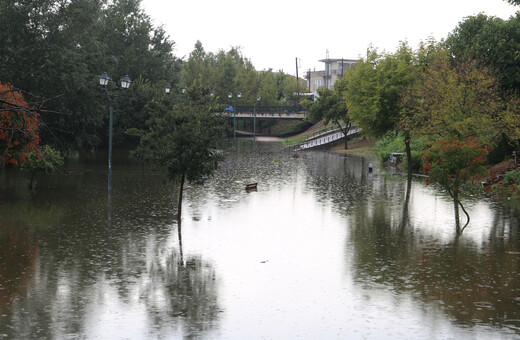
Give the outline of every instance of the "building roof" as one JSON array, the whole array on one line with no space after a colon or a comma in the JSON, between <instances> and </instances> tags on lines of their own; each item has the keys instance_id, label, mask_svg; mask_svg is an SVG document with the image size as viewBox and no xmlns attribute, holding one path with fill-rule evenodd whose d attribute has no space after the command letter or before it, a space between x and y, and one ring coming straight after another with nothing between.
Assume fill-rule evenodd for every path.
<instances>
[{"instance_id":1,"label":"building roof","mask_svg":"<svg viewBox=\"0 0 520 340\"><path fill-rule=\"evenodd\" d=\"M357 59L335 59L330 58L326 59L318 60L321 62L339 62L341 61L345 63L354 63L358 61Z\"/></svg>"}]
</instances>

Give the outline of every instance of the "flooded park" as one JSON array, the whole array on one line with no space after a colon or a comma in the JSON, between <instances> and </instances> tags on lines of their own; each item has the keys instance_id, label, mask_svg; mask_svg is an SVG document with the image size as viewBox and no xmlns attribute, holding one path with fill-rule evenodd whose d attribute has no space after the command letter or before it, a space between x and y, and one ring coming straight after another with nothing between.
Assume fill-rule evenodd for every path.
<instances>
[{"instance_id":1,"label":"flooded park","mask_svg":"<svg viewBox=\"0 0 520 340\"><path fill-rule=\"evenodd\" d=\"M518 339L520 335L520 267L519 214L516 209L478 192L462 198L472 222L460 237L456 235L452 200L438 187L426 185L424 178L416 177L409 183L406 177L389 173L372 159L319 151L294 152L276 141L240 140L205 186L189 186L185 189L181 227L176 221L177 184L167 181L165 175L126 160L126 153L115 154L111 198L107 194L107 173L106 154L86 155L67 162L65 172L39 176L36 190L27 190L26 174L7 170L2 172L0 196L0 339L462 339ZM244 186L254 180L259 182L256 190L246 191ZM374 163L374 170L369 172L369 163Z\"/></svg>"}]
</instances>

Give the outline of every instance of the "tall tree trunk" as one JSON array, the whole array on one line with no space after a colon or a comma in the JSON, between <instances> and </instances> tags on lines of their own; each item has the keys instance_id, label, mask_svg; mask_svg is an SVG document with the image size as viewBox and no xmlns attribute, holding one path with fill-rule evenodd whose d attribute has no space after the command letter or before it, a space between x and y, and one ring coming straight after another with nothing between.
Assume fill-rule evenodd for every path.
<instances>
[{"instance_id":1,"label":"tall tree trunk","mask_svg":"<svg viewBox=\"0 0 520 340\"><path fill-rule=\"evenodd\" d=\"M343 129L339 121L335 120L336 123L340 129L344 134L344 149L347 150L348 133L351 127L351 123L350 122L346 124L345 128Z\"/></svg>"}]
</instances>

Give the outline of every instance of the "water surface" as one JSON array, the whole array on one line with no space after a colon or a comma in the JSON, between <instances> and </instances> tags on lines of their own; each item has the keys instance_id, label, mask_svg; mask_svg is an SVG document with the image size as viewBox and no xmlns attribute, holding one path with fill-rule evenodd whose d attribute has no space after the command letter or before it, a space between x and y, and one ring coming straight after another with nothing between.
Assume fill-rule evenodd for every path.
<instances>
[{"instance_id":1,"label":"water surface","mask_svg":"<svg viewBox=\"0 0 520 340\"><path fill-rule=\"evenodd\" d=\"M381 168L369 174L367 159L321 152L306 152L297 157L277 143L240 141L236 150L230 153L214 178L201 187L188 186L185 194L181 234L175 217L177 189L161 175L121 159L114 159L112 199L107 200L106 155L83 157L68 163L66 173L39 177L36 192L27 191L24 176L8 171L2 172L0 204L0 339L52 338L61 339L340 339L350 338L427 339L483 338L511 339L520 337L520 271L518 212L477 193L463 200L473 220L460 239L455 236L453 205L443 192L415 178L409 188L405 177L387 175ZM244 188L250 181L258 181L258 190L247 192Z\"/></svg>"}]
</instances>

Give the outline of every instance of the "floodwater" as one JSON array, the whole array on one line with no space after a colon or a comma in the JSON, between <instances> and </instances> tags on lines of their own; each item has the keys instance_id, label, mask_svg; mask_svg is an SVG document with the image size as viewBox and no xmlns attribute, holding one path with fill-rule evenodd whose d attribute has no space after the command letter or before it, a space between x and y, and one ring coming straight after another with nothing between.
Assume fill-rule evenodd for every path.
<instances>
[{"instance_id":1,"label":"floodwater","mask_svg":"<svg viewBox=\"0 0 520 340\"><path fill-rule=\"evenodd\" d=\"M426 186L423 179L415 177L409 188L405 177L392 175L377 167L369 173L367 159L321 152L305 152L296 157L277 142L240 141L235 151L230 153L215 177L202 186L186 188L181 231L175 219L177 190L164 176L119 159L114 159L112 199L107 196L106 155L79 158L68 163L66 173L38 177L38 187L32 193L27 190L24 176L4 169L0 182L0 339L462 339L518 339L520 335L520 253L518 211L476 193L463 199L472 221L461 237L456 237L452 202L436 187ZM252 180L258 180L258 190L247 192L243 187Z\"/></svg>"}]
</instances>

